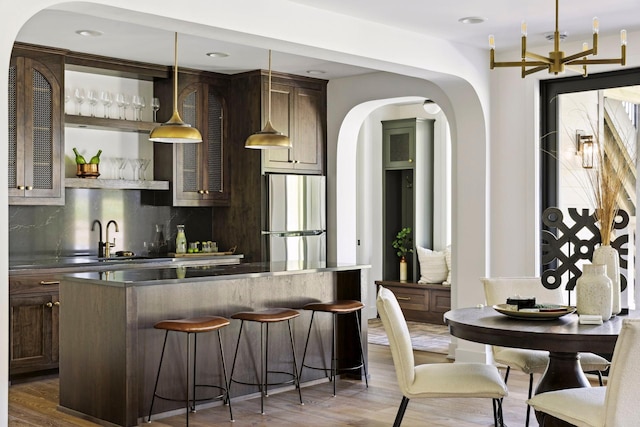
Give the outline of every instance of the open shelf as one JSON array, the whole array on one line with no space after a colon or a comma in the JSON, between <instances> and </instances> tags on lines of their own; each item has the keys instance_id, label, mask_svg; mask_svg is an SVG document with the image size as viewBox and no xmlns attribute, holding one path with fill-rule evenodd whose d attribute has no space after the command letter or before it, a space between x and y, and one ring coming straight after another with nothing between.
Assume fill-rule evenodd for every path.
<instances>
[{"instance_id":1,"label":"open shelf","mask_svg":"<svg viewBox=\"0 0 640 427\"><path fill-rule=\"evenodd\" d=\"M152 181L130 180L105 179L77 178L65 178L65 188L72 188L99 189L110 189L125 190L129 189L136 190L140 189L145 190L169 190L169 181Z\"/></svg>"},{"instance_id":2,"label":"open shelf","mask_svg":"<svg viewBox=\"0 0 640 427\"><path fill-rule=\"evenodd\" d=\"M125 131L132 132L148 133L154 128L160 125L159 123L140 121L115 119L98 117L82 116L65 114L65 126L105 130Z\"/></svg>"}]
</instances>

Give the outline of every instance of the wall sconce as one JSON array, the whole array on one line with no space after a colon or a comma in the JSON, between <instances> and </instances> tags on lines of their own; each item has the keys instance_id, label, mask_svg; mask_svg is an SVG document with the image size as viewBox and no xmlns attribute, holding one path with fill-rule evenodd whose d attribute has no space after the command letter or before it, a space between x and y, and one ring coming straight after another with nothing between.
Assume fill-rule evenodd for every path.
<instances>
[{"instance_id":1,"label":"wall sconce","mask_svg":"<svg viewBox=\"0 0 640 427\"><path fill-rule=\"evenodd\" d=\"M593 168L594 162L594 148L593 135L587 135L581 130L576 130L576 146L577 150L576 154L581 154L582 158L582 168L589 169Z\"/></svg>"}]
</instances>

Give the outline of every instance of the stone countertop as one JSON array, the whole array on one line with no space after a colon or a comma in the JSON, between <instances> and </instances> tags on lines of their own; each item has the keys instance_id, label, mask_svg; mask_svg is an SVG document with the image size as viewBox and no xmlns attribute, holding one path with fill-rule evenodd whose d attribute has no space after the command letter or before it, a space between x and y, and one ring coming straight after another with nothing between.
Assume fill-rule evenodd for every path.
<instances>
[{"instance_id":1,"label":"stone countertop","mask_svg":"<svg viewBox=\"0 0 640 427\"><path fill-rule=\"evenodd\" d=\"M368 265L341 264L322 262L296 262L250 263L244 263L232 265L181 265L170 267L120 270L103 272L88 272L67 274L64 278L74 280L85 280L94 284L122 287L129 287L153 285L176 284L187 282L197 282L258 277L276 276L322 272L356 270L369 268Z\"/></svg>"},{"instance_id":2,"label":"stone countertop","mask_svg":"<svg viewBox=\"0 0 640 427\"><path fill-rule=\"evenodd\" d=\"M149 257L141 256L102 258L96 256L86 255L63 257L49 257L45 256L20 259L9 259L9 270L10 274L60 273L93 270L119 270L133 268L155 268L162 266L215 264L238 264L245 256L241 254L233 254L229 255L214 255L198 257Z\"/></svg>"}]
</instances>

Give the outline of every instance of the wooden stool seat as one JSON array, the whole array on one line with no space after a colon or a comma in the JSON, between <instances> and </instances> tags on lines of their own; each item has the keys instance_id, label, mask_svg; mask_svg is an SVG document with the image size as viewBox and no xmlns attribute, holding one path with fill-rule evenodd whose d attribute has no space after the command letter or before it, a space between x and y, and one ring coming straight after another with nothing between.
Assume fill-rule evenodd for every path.
<instances>
[{"instance_id":1,"label":"wooden stool seat","mask_svg":"<svg viewBox=\"0 0 640 427\"><path fill-rule=\"evenodd\" d=\"M224 401L229 407L230 420L233 421L233 416L229 394L229 386L222 342L220 334L220 329L230 324L230 319L218 316L201 316L190 318L163 320L154 324L154 329L165 330L165 335L148 417L147 422L151 422L154 403L156 398L169 401L184 401L186 408L186 426L189 427L189 412L196 412L196 403L218 399ZM186 388L184 398L169 397L158 394L158 386L169 332L186 333ZM218 385L197 383L197 338L199 334L216 331L224 384ZM196 388L216 389L221 393L215 396L200 398L196 396ZM191 357L191 337L192 333L194 335L193 352L193 357ZM193 359L191 372L191 359Z\"/></svg>"},{"instance_id":2,"label":"wooden stool seat","mask_svg":"<svg viewBox=\"0 0 640 427\"><path fill-rule=\"evenodd\" d=\"M317 311L335 313L350 313L361 309L365 306L361 301L353 300L336 300L338 301L324 302L319 302L306 304L302 309Z\"/></svg>"},{"instance_id":3,"label":"wooden stool seat","mask_svg":"<svg viewBox=\"0 0 640 427\"><path fill-rule=\"evenodd\" d=\"M285 308L272 308L258 311L240 312L236 313L231 316L232 319L265 323L270 323L279 322L292 319L300 315L300 313L296 310Z\"/></svg>"},{"instance_id":4,"label":"wooden stool seat","mask_svg":"<svg viewBox=\"0 0 640 427\"><path fill-rule=\"evenodd\" d=\"M204 316L192 318L171 320L165 320L157 322L154 326L154 328L179 332L193 333L197 333L213 331L230 324L229 320L223 317L215 316Z\"/></svg>"}]
</instances>

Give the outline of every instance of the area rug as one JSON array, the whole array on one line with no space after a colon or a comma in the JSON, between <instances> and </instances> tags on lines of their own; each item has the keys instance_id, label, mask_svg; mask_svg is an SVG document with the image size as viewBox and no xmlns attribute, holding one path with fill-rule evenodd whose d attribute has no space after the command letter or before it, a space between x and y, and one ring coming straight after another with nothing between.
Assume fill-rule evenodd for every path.
<instances>
[{"instance_id":1,"label":"area rug","mask_svg":"<svg viewBox=\"0 0 640 427\"><path fill-rule=\"evenodd\" d=\"M443 354L448 354L450 339L449 331L447 326L425 323L411 321L407 321L413 347L414 350L431 352ZM380 319L377 318L368 320L368 342L372 344L389 345L387 336Z\"/></svg>"}]
</instances>

